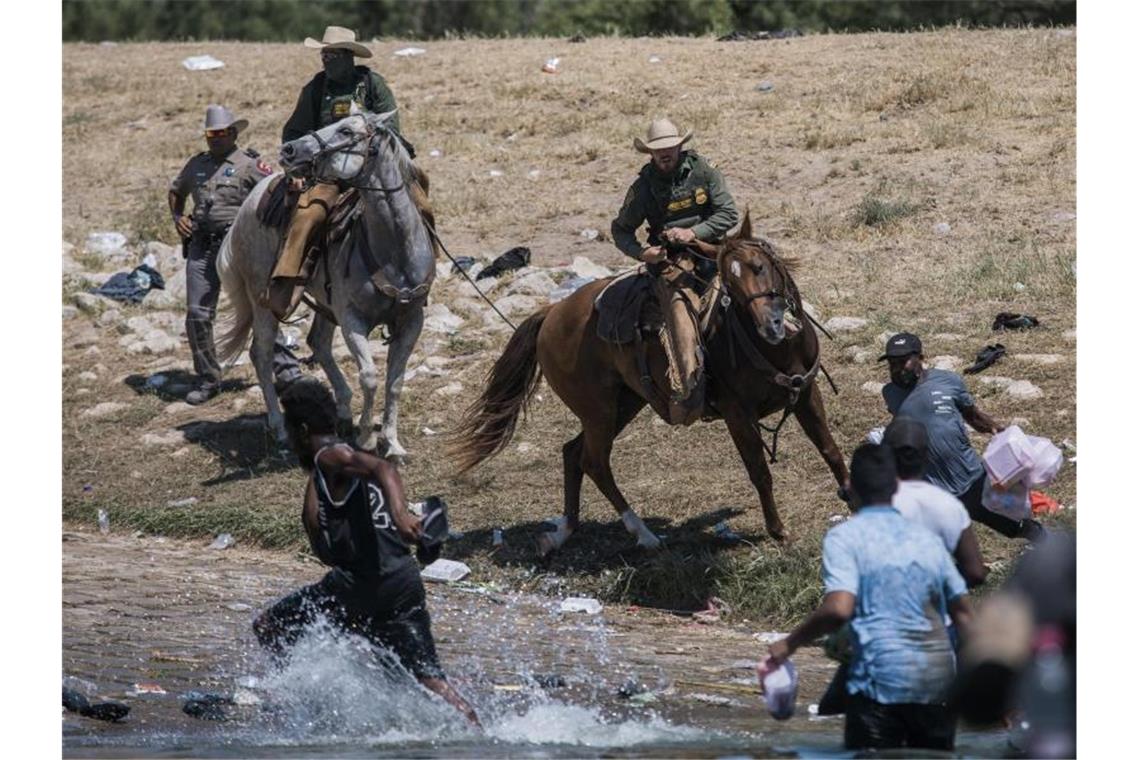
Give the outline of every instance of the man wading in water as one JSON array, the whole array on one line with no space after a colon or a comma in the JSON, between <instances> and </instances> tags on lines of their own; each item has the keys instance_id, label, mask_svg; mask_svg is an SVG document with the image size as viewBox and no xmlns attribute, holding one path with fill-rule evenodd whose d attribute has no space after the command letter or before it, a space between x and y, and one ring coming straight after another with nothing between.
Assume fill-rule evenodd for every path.
<instances>
[{"instance_id":1,"label":"man wading in water","mask_svg":"<svg viewBox=\"0 0 1140 760\"><path fill-rule=\"evenodd\" d=\"M447 681L436 654L422 580L409 546L420 542L421 521L408 512L400 474L389 462L343 443L335 435L336 407L329 390L313 378L292 383L281 396L287 432L303 468L310 474L303 502L302 521L315 556L333 568L319 583L306 586L281 599L255 621L253 627L261 645L281 657L308 625L321 616L340 628L363 636L375 645L390 649L423 686L441 696L475 725L480 725L474 710Z\"/></svg>"}]
</instances>

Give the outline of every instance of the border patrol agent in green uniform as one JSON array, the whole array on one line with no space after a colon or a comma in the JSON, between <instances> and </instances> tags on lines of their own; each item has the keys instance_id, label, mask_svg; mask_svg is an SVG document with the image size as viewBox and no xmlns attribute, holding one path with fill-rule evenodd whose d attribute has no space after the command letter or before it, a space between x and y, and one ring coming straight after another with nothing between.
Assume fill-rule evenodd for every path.
<instances>
[{"instance_id":1,"label":"border patrol agent in green uniform","mask_svg":"<svg viewBox=\"0 0 1140 760\"><path fill-rule=\"evenodd\" d=\"M245 198L261 180L273 172L254 150L241 150L236 143L238 133L249 125L246 119L236 119L229 110L219 105L209 105L206 112L205 131L208 150L193 156L170 185L168 202L177 232L183 239L183 253L186 263L187 314L186 329L199 386L187 395L186 402L199 405L218 393L222 372L216 356L213 335L213 323L220 292L220 283L216 267L216 258L221 243ZM296 360L278 337L274 355L274 370L279 383L284 384L302 376ZM194 204L191 216L184 213L187 196L192 196Z\"/></svg>"},{"instance_id":2,"label":"border patrol agent in green uniform","mask_svg":"<svg viewBox=\"0 0 1140 760\"><path fill-rule=\"evenodd\" d=\"M696 239L711 243L719 242L739 220L739 214L721 173L694 151L681 149L692 136L691 129L683 135L669 119L660 119L649 124L645 140L634 137L634 149L652 156L627 192L621 208L611 225L611 234L616 246L625 254L647 264L655 282L654 289L663 314L668 335L672 392L671 415L674 423L693 421L703 403L703 393L693 394L703 378L703 359L696 316L700 309L697 291L703 285L692 274L661 265L667 258L666 244L685 244ZM715 273L715 263L697 259L695 270L701 280L709 281ZM644 222L648 225L647 243L641 243L635 235Z\"/></svg>"},{"instance_id":3,"label":"border patrol agent in green uniform","mask_svg":"<svg viewBox=\"0 0 1140 760\"><path fill-rule=\"evenodd\" d=\"M355 32L344 27L328 26L321 41L309 37L303 42L306 47L320 49L323 68L302 90L294 110L283 128L282 143L288 142L347 117L355 104L358 109L378 114L397 111L396 99L383 77L366 66L354 66L354 57L369 58L373 55L367 47L357 42ZM336 183L319 183L302 192L282 245L282 250L264 297L264 303L281 320L286 319L299 302L304 286L302 270L310 236L325 219L341 191ZM399 135L399 112L388 118L387 124ZM294 190L301 190L301 180L295 180ZM414 159L414 149L404 140L410 154Z\"/></svg>"}]
</instances>

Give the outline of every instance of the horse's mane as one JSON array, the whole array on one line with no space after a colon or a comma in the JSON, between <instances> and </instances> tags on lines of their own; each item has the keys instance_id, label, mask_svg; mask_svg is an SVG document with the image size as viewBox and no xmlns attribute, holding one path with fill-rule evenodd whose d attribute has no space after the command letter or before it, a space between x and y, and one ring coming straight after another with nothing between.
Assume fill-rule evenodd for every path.
<instances>
[{"instance_id":1,"label":"horse's mane","mask_svg":"<svg viewBox=\"0 0 1140 760\"><path fill-rule=\"evenodd\" d=\"M401 175L405 182L413 182L417 180L418 172L413 161L402 140L385 124L380 126L380 133L386 141L399 168Z\"/></svg>"}]
</instances>

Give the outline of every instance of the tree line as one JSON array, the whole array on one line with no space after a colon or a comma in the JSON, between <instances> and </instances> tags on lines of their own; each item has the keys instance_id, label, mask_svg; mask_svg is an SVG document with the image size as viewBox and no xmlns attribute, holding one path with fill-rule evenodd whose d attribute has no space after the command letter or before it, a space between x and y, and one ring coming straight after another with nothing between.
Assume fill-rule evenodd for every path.
<instances>
[{"instance_id":1,"label":"tree line","mask_svg":"<svg viewBox=\"0 0 1140 760\"><path fill-rule=\"evenodd\" d=\"M429 39L451 36L688 35L724 34L730 31L771 31L791 28L804 32L903 31L951 25L975 27L1075 25L1076 0L622 0L313 0L63 0L63 41L166 41L195 40L296 41L306 36L319 37L327 24L352 27L363 41L378 37Z\"/></svg>"}]
</instances>

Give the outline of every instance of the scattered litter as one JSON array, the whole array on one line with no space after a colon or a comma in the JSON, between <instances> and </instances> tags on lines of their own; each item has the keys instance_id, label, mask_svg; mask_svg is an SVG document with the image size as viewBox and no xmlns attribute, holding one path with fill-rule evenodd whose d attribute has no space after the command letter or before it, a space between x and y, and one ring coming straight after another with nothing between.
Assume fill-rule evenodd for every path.
<instances>
[{"instance_id":1,"label":"scattered litter","mask_svg":"<svg viewBox=\"0 0 1140 760\"><path fill-rule=\"evenodd\" d=\"M178 508L190 506L198 501L197 497L189 497L167 502L167 507Z\"/></svg>"},{"instance_id":2,"label":"scattered litter","mask_svg":"<svg viewBox=\"0 0 1140 760\"><path fill-rule=\"evenodd\" d=\"M885 432L885 426L877 426L869 431L865 439L867 443L878 445L882 443Z\"/></svg>"},{"instance_id":3,"label":"scattered litter","mask_svg":"<svg viewBox=\"0 0 1140 760\"><path fill-rule=\"evenodd\" d=\"M597 239L599 235L598 229L588 228L584 229L580 232L580 236L584 239L592 241Z\"/></svg>"},{"instance_id":4,"label":"scattered litter","mask_svg":"<svg viewBox=\"0 0 1140 760\"><path fill-rule=\"evenodd\" d=\"M538 178L541 174L541 171L537 169L529 170L527 174L528 178L533 180Z\"/></svg>"},{"instance_id":5,"label":"scattered litter","mask_svg":"<svg viewBox=\"0 0 1140 760\"><path fill-rule=\"evenodd\" d=\"M504 175L503 171L497 169L493 169L488 171L489 177L500 177Z\"/></svg>"},{"instance_id":6,"label":"scattered litter","mask_svg":"<svg viewBox=\"0 0 1140 760\"><path fill-rule=\"evenodd\" d=\"M942 235L948 234L951 230L951 224L944 222L942 222L935 225L933 229L935 233Z\"/></svg>"},{"instance_id":7,"label":"scattered litter","mask_svg":"<svg viewBox=\"0 0 1140 760\"><path fill-rule=\"evenodd\" d=\"M767 632L761 632L753 634L753 638L764 644L769 644L786 638L788 634L779 632L769 631Z\"/></svg>"},{"instance_id":8,"label":"scattered litter","mask_svg":"<svg viewBox=\"0 0 1140 760\"><path fill-rule=\"evenodd\" d=\"M774 85L769 81L761 81L755 88L756 91L761 92L770 92L774 90Z\"/></svg>"},{"instance_id":9,"label":"scattered litter","mask_svg":"<svg viewBox=\"0 0 1140 760\"><path fill-rule=\"evenodd\" d=\"M127 238L122 233L116 232L94 232L89 234L85 242L84 247L86 252L104 255L116 253L126 246L127 242Z\"/></svg>"},{"instance_id":10,"label":"scattered litter","mask_svg":"<svg viewBox=\"0 0 1140 760\"><path fill-rule=\"evenodd\" d=\"M424 580L438 582L452 582L461 580L469 575L471 571L467 565L461 562L445 559L438 559L422 569L421 574Z\"/></svg>"},{"instance_id":11,"label":"scattered litter","mask_svg":"<svg viewBox=\"0 0 1140 760\"><path fill-rule=\"evenodd\" d=\"M729 697L699 693L695 693L687 696L691 699L704 703L716 706L727 707L735 706L739 703Z\"/></svg>"},{"instance_id":12,"label":"scattered litter","mask_svg":"<svg viewBox=\"0 0 1140 760\"><path fill-rule=\"evenodd\" d=\"M226 719L225 706L234 704L233 698L225 695L192 691L182 696L185 700L182 710L186 714L199 719L220 721Z\"/></svg>"},{"instance_id":13,"label":"scattered litter","mask_svg":"<svg viewBox=\"0 0 1140 760\"><path fill-rule=\"evenodd\" d=\"M503 533L501 528L495 528L492 532L492 545L495 547L499 547L504 545L504 538Z\"/></svg>"},{"instance_id":14,"label":"scattered litter","mask_svg":"<svg viewBox=\"0 0 1140 760\"><path fill-rule=\"evenodd\" d=\"M962 371L967 374L975 374L991 366L1007 353L1003 344L999 343L985 346L976 356L976 359L974 364Z\"/></svg>"},{"instance_id":15,"label":"scattered litter","mask_svg":"<svg viewBox=\"0 0 1140 760\"><path fill-rule=\"evenodd\" d=\"M529 265L531 258L531 252L529 248L519 246L512 248L492 261L492 263L478 273L475 279L479 280L489 277L496 277L505 272L514 270Z\"/></svg>"},{"instance_id":16,"label":"scattered litter","mask_svg":"<svg viewBox=\"0 0 1140 760\"><path fill-rule=\"evenodd\" d=\"M564 299L581 287L593 281L594 277L577 276L562 282L557 288L550 292L549 299L552 303L560 301Z\"/></svg>"},{"instance_id":17,"label":"scattered litter","mask_svg":"<svg viewBox=\"0 0 1140 760\"><path fill-rule=\"evenodd\" d=\"M102 509L98 509L97 521L99 532L104 535L108 534L110 529L110 522L108 513Z\"/></svg>"},{"instance_id":18,"label":"scattered litter","mask_svg":"<svg viewBox=\"0 0 1140 760\"><path fill-rule=\"evenodd\" d=\"M393 55L399 57L411 57L421 55L426 53L426 49L415 47L406 47L394 52Z\"/></svg>"},{"instance_id":19,"label":"scattered litter","mask_svg":"<svg viewBox=\"0 0 1140 760\"><path fill-rule=\"evenodd\" d=\"M714 527L714 535L720 540L732 543L738 542L742 540L741 536L730 528L727 521L719 521Z\"/></svg>"},{"instance_id":20,"label":"scattered litter","mask_svg":"<svg viewBox=\"0 0 1140 760\"><path fill-rule=\"evenodd\" d=\"M151 289L165 289L165 282L160 272L145 264L141 264L129 273L123 272L116 273L100 286L91 290L92 293L117 301L132 304L139 304Z\"/></svg>"},{"instance_id":21,"label":"scattered litter","mask_svg":"<svg viewBox=\"0 0 1140 760\"><path fill-rule=\"evenodd\" d=\"M996 315L991 329L995 331L1004 330L1020 330L1027 329L1039 326L1039 320L1031 315L1017 314L1003 312Z\"/></svg>"},{"instance_id":22,"label":"scattered litter","mask_svg":"<svg viewBox=\"0 0 1140 760\"><path fill-rule=\"evenodd\" d=\"M494 690L499 691L516 692L521 691L525 688L520 684L493 684Z\"/></svg>"},{"instance_id":23,"label":"scattered litter","mask_svg":"<svg viewBox=\"0 0 1140 760\"><path fill-rule=\"evenodd\" d=\"M426 436L431 436L438 435L436 431L426 426L422 428L422 434Z\"/></svg>"},{"instance_id":24,"label":"scattered litter","mask_svg":"<svg viewBox=\"0 0 1140 760\"><path fill-rule=\"evenodd\" d=\"M656 55L652 55L648 58L648 62L652 64L662 62L662 59Z\"/></svg>"},{"instance_id":25,"label":"scattered litter","mask_svg":"<svg viewBox=\"0 0 1140 760\"><path fill-rule=\"evenodd\" d=\"M644 706L658 702L657 695L650 691L645 691L634 695L629 698L629 703Z\"/></svg>"},{"instance_id":26,"label":"scattered litter","mask_svg":"<svg viewBox=\"0 0 1140 760\"><path fill-rule=\"evenodd\" d=\"M130 710L129 706L115 702L105 702L92 705L84 695L76 690L63 687L62 692L62 706L85 717L112 722L116 722L126 717Z\"/></svg>"},{"instance_id":27,"label":"scattered litter","mask_svg":"<svg viewBox=\"0 0 1140 760\"><path fill-rule=\"evenodd\" d=\"M209 545L209 549L223 550L232 546L236 543L231 534L227 533L222 533L217 536L213 543Z\"/></svg>"},{"instance_id":28,"label":"scattered litter","mask_svg":"<svg viewBox=\"0 0 1140 760\"><path fill-rule=\"evenodd\" d=\"M819 711L819 706L816 702L808 705L807 711L810 716L817 716Z\"/></svg>"},{"instance_id":29,"label":"scattered litter","mask_svg":"<svg viewBox=\"0 0 1140 760\"><path fill-rule=\"evenodd\" d=\"M254 692L248 689L238 688L233 695L233 702L237 705L257 705L261 703L261 698Z\"/></svg>"},{"instance_id":30,"label":"scattered litter","mask_svg":"<svg viewBox=\"0 0 1140 760\"><path fill-rule=\"evenodd\" d=\"M429 157L440 157L443 155L441 150L437 149L433 149L429 151Z\"/></svg>"},{"instance_id":31,"label":"scattered litter","mask_svg":"<svg viewBox=\"0 0 1140 760\"><path fill-rule=\"evenodd\" d=\"M547 59L542 68L542 72L553 74L558 73L558 69L560 62L560 58L555 57L553 58Z\"/></svg>"},{"instance_id":32,"label":"scattered litter","mask_svg":"<svg viewBox=\"0 0 1140 760\"><path fill-rule=\"evenodd\" d=\"M1074 445L1069 438L1064 438L1060 443L1061 448L1074 454L1076 453L1076 449Z\"/></svg>"},{"instance_id":33,"label":"scattered litter","mask_svg":"<svg viewBox=\"0 0 1140 760\"><path fill-rule=\"evenodd\" d=\"M1077 218L1075 213L1069 212L1056 212L1051 217L1053 221L1063 222L1064 221L1072 221Z\"/></svg>"},{"instance_id":34,"label":"scattered litter","mask_svg":"<svg viewBox=\"0 0 1140 760\"><path fill-rule=\"evenodd\" d=\"M137 696L147 694L163 695L167 693L165 689L160 684L153 682L141 682L133 684L131 688L127 693L130 696Z\"/></svg>"},{"instance_id":35,"label":"scattered litter","mask_svg":"<svg viewBox=\"0 0 1140 760\"><path fill-rule=\"evenodd\" d=\"M199 56L192 56L185 59L182 62L183 67L191 71L202 71L222 68L225 64L221 61L209 55L201 55Z\"/></svg>"},{"instance_id":36,"label":"scattered litter","mask_svg":"<svg viewBox=\"0 0 1140 760\"><path fill-rule=\"evenodd\" d=\"M89 493L93 492L93 488L94 488L92 484L85 484L82 489L84 493Z\"/></svg>"},{"instance_id":37,"label":"scattered litter","mask_svg":"<svg viewBox=\"0 0 1140 760\"><path fill-rule=\"evenodd\" d=\"M1027 288L1026 284L1019 282L1014 282L1013 289L1017 292L1024 292Z\"/></svg>"},{"instance_id":38,"label":"scattered litter","mask_svg":"<svg viewBox=\"0 0 1140 760\"><path fill-rule=\"evenodd\" d=\"M232 611L239 612L246 612L252 609L251 605L244 603L236 602L225 604L226 608Z\"/></svg>"},{"instance_id":39,"label":"scattered litter","mask_svg":"<svg viewBox=\"0 0 1140 760\"><path fill-rule=\"evenodd\" d=\"M845 521L847 518L847 516L840 514L832 514L828 519L829 523L836 524Z\"/></svg>"},{"instance_id":40,"label":"scattered litter","mask_svg":"<svg viewBox=\"0 0 1140 760\"><path fill-rule=\"evenodd\" d=\"M710 597L706 605L705 609L693 613L692 617L696 622L704 624L712 624L720 621L722 615L731 613L731 608L718 597Z\"/></svg>"},{"instance_id":41,"label":"scattered litter","mask_svg":"<svg viewBox=\"0 0 1140 760\"><path fill-rule=\"evenodd\" d=\"M1031 511L1034 516L1054 514L1066 508L1054 499L1043 493L1038 491L1030 491L1030 501Z\"/></svg>"},{"instance_id":42,"label":"scattered litter","mask_svg":"<svg viewBox=\"0 0 1140 760\"><path fill-rule=\"evenodd\" d=\"M560 612L567 613L576 613L580 612L591 615L600 613L603 609L602 605L598 600L591 598L584 598L572 597L563 600L560 605Z\"/></svg>"}]
</instances>

